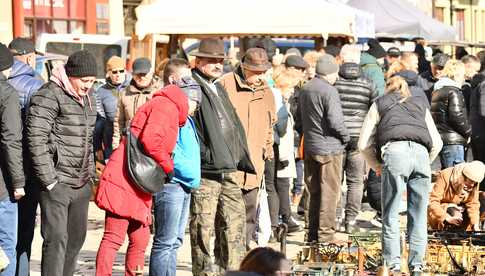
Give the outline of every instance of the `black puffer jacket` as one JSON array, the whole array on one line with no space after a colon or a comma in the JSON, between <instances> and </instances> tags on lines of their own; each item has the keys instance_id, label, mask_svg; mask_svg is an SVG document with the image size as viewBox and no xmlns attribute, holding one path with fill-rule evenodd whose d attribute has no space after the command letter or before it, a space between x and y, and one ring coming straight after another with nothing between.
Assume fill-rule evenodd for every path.
<instances>
[{"instance_id":1,"label":"black puffer jacket","mask_svg":"<svg viewBox=\"0 0 485 276\"><path fill-rule=\"evenodd\" d=\"M15 189L24 187L25 182L22 157L22 128L21 113L18 94L12 86L8 84L4 75L0 72L0 160L0 201L8 197L9 193L12 194Z\"/></svg>"},{"instance_id":2,"label":"black puffer jacket","mask_svg":"<svg viewBox=\"0 0 485 276\"><path fill-rule=\"evenodd\" d=\"M374 83L368 78L363 76L362 71L359 65L355 63L345 63L340 67L339 78L334 86L338 90L344 118L345 125L349 132L350 137L358 139L362 125L370 107L377 96L377 92Z\"/></svg>"},{"instance_id":3,"label":"black puffer jacket","mask_svg":"<svg viewBox=\"0 0 485 276\"><path fill-rule=\"evenodd\" d=\"M435 85L435 90L432 95L431 110L432 115L438 130L445 145L463 145L467 143L467 141L471 134L471 126L468 117L464 98L460 88L457 87L452 80L445 78L438 81Z\"/></svg>"},{"instance_id":4,"label":"black puffer jacket","mask_svg":"<svg viewBox=\"0 0 485 276\"><path fill-rule=\"evenodd\" d=\"M399 76L403 78L404 78L408 85L410 90L413 97L416 97L423 101L428 109L430 108L430 105L427 97L424 90L423 89L419 84L419 75L415 72L409 70L405 70L395 74L394 76Z\"/></svg>"},{"instance_id":5,"label":"black puffer jacket","mask_svg":"<svg viewBox=\"0 0 485 276\"><path fill-rule=\"evenodd\" d=\"M28 146L34 169L34 175L44 187L57 182L61 184L76 187L81 187L90 182L95 176L95 170L93 152L93 135L96 118L96 112L95 99L91 90L88 97L83 97L84 105L82 105L55 83L50 82L45 85L32 97L27 118L27 136Z\"/></svg>"}]
</instances>

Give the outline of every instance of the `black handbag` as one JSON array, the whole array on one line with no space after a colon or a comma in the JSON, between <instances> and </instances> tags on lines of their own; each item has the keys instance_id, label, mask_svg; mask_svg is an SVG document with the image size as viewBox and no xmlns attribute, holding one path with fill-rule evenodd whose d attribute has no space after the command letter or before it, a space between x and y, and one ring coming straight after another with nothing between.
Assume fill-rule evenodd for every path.
<instances>
[{"instance_id":1,"label":"black handbag","mask_svg":"<svg viewBox=\"0 0 485 276\"><path fill-rule=\"evenodd\" d=\"M143 146L131 131L131 126L126 131L126 159L128 174L135 185L143 192L152 194L160 192L167 179L167 175L157 162L152 158L146 155Z\"/></svg>"}]
</instances>

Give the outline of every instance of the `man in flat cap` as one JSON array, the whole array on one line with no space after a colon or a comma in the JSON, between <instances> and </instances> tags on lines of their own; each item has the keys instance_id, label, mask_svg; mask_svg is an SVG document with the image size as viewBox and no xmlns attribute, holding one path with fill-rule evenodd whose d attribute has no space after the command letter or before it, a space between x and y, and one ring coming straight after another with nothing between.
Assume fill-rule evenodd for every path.
<instances>
[{"instance_id":1,"label":"man in flat cap","mask_svg":"<svg viewBox=\"0 0 485 276\"><path fill-rule=\"evenodd\" d=\"M194 275L219 275L226 270L237 270L245 254L246 220L245 205L240 187L236 181L236 170L240 170L254 173L254 168L250 161L246 137L239 118L224 87L217 81L223 73L223 62L226 57L223 40L210 38L202 40L196 53L195 66L192 75L202 88L202 98L199 109L195 114L194 119L199 138L201 154L201 179L200 188L192 193L191 209L190 230L192 253L192 271ZM214 252L215 262L212 261L210 240L214 232L215 236Z\"/></svg>"}]
</instances>

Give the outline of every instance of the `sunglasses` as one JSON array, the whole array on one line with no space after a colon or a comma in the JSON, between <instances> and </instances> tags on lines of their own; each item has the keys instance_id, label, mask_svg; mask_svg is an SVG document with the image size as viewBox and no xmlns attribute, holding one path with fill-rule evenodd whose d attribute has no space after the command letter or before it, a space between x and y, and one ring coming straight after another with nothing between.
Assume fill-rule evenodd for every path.
<instances>
[{"instance_id":1,"label":"sunglasses","mask_svg":"<svg viewBox=\"0 0 485 276\"><path fill-rule=\"evenodd\" d=\"M121 70L112 70L111 72L112 74L116 74L120 73L121 74L125 72L125 70L123 69Z\"/></svg>"}]
</instances>

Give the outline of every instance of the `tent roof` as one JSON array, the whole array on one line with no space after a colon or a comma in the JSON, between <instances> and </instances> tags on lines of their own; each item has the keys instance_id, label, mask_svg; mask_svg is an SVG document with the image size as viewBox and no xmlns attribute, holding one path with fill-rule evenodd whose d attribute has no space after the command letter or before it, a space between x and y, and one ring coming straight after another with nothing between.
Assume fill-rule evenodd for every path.
<instances>
[{"instance_id":1,"label":"tent roof","mask_svg":"<svg viewBox=\"0 0 485 276\"><path fill-rule=\"evenodd\" d=\"M136 24L136 33L140 38L148 34L223 35L282 35L326 37L330 34L336 35L355 36L355 13L349 10L339 9L338 5L319 0L303 0L299 1L289 0L269 0L265 1L255 0L235 0L231 1L221 0L184 0L183 2L175 1L153 0L153 3L143 3L135 9L138 20Z\"/></svg>"},{"instance_id":2,"label":"tent roof","mask_svg":"<svg viewBox=\"0 0 485 276\"><path fill-rule=\"evenodd\" d=\"M353 7L373 13L376 19L376 36L404 37L407 38L418 37L422 37L429 40L456 40L456 32L452 27L436 20L432 18L403 0L350 0L347 4Z\"/></svg>"},{"instance_id":3,"label":"tent roof","mask_svg":"<svg viewBox=\"0 0 485 276\"><path fill-rule=\"evenodd\" d=\"M344 4L338 0L325 0L338 6L339 8L347 10L355 14L355 36L359 38L375 38L375 19L374 14L363 10L358 9L348 5Z\"/></svg>"}]
</instances>

